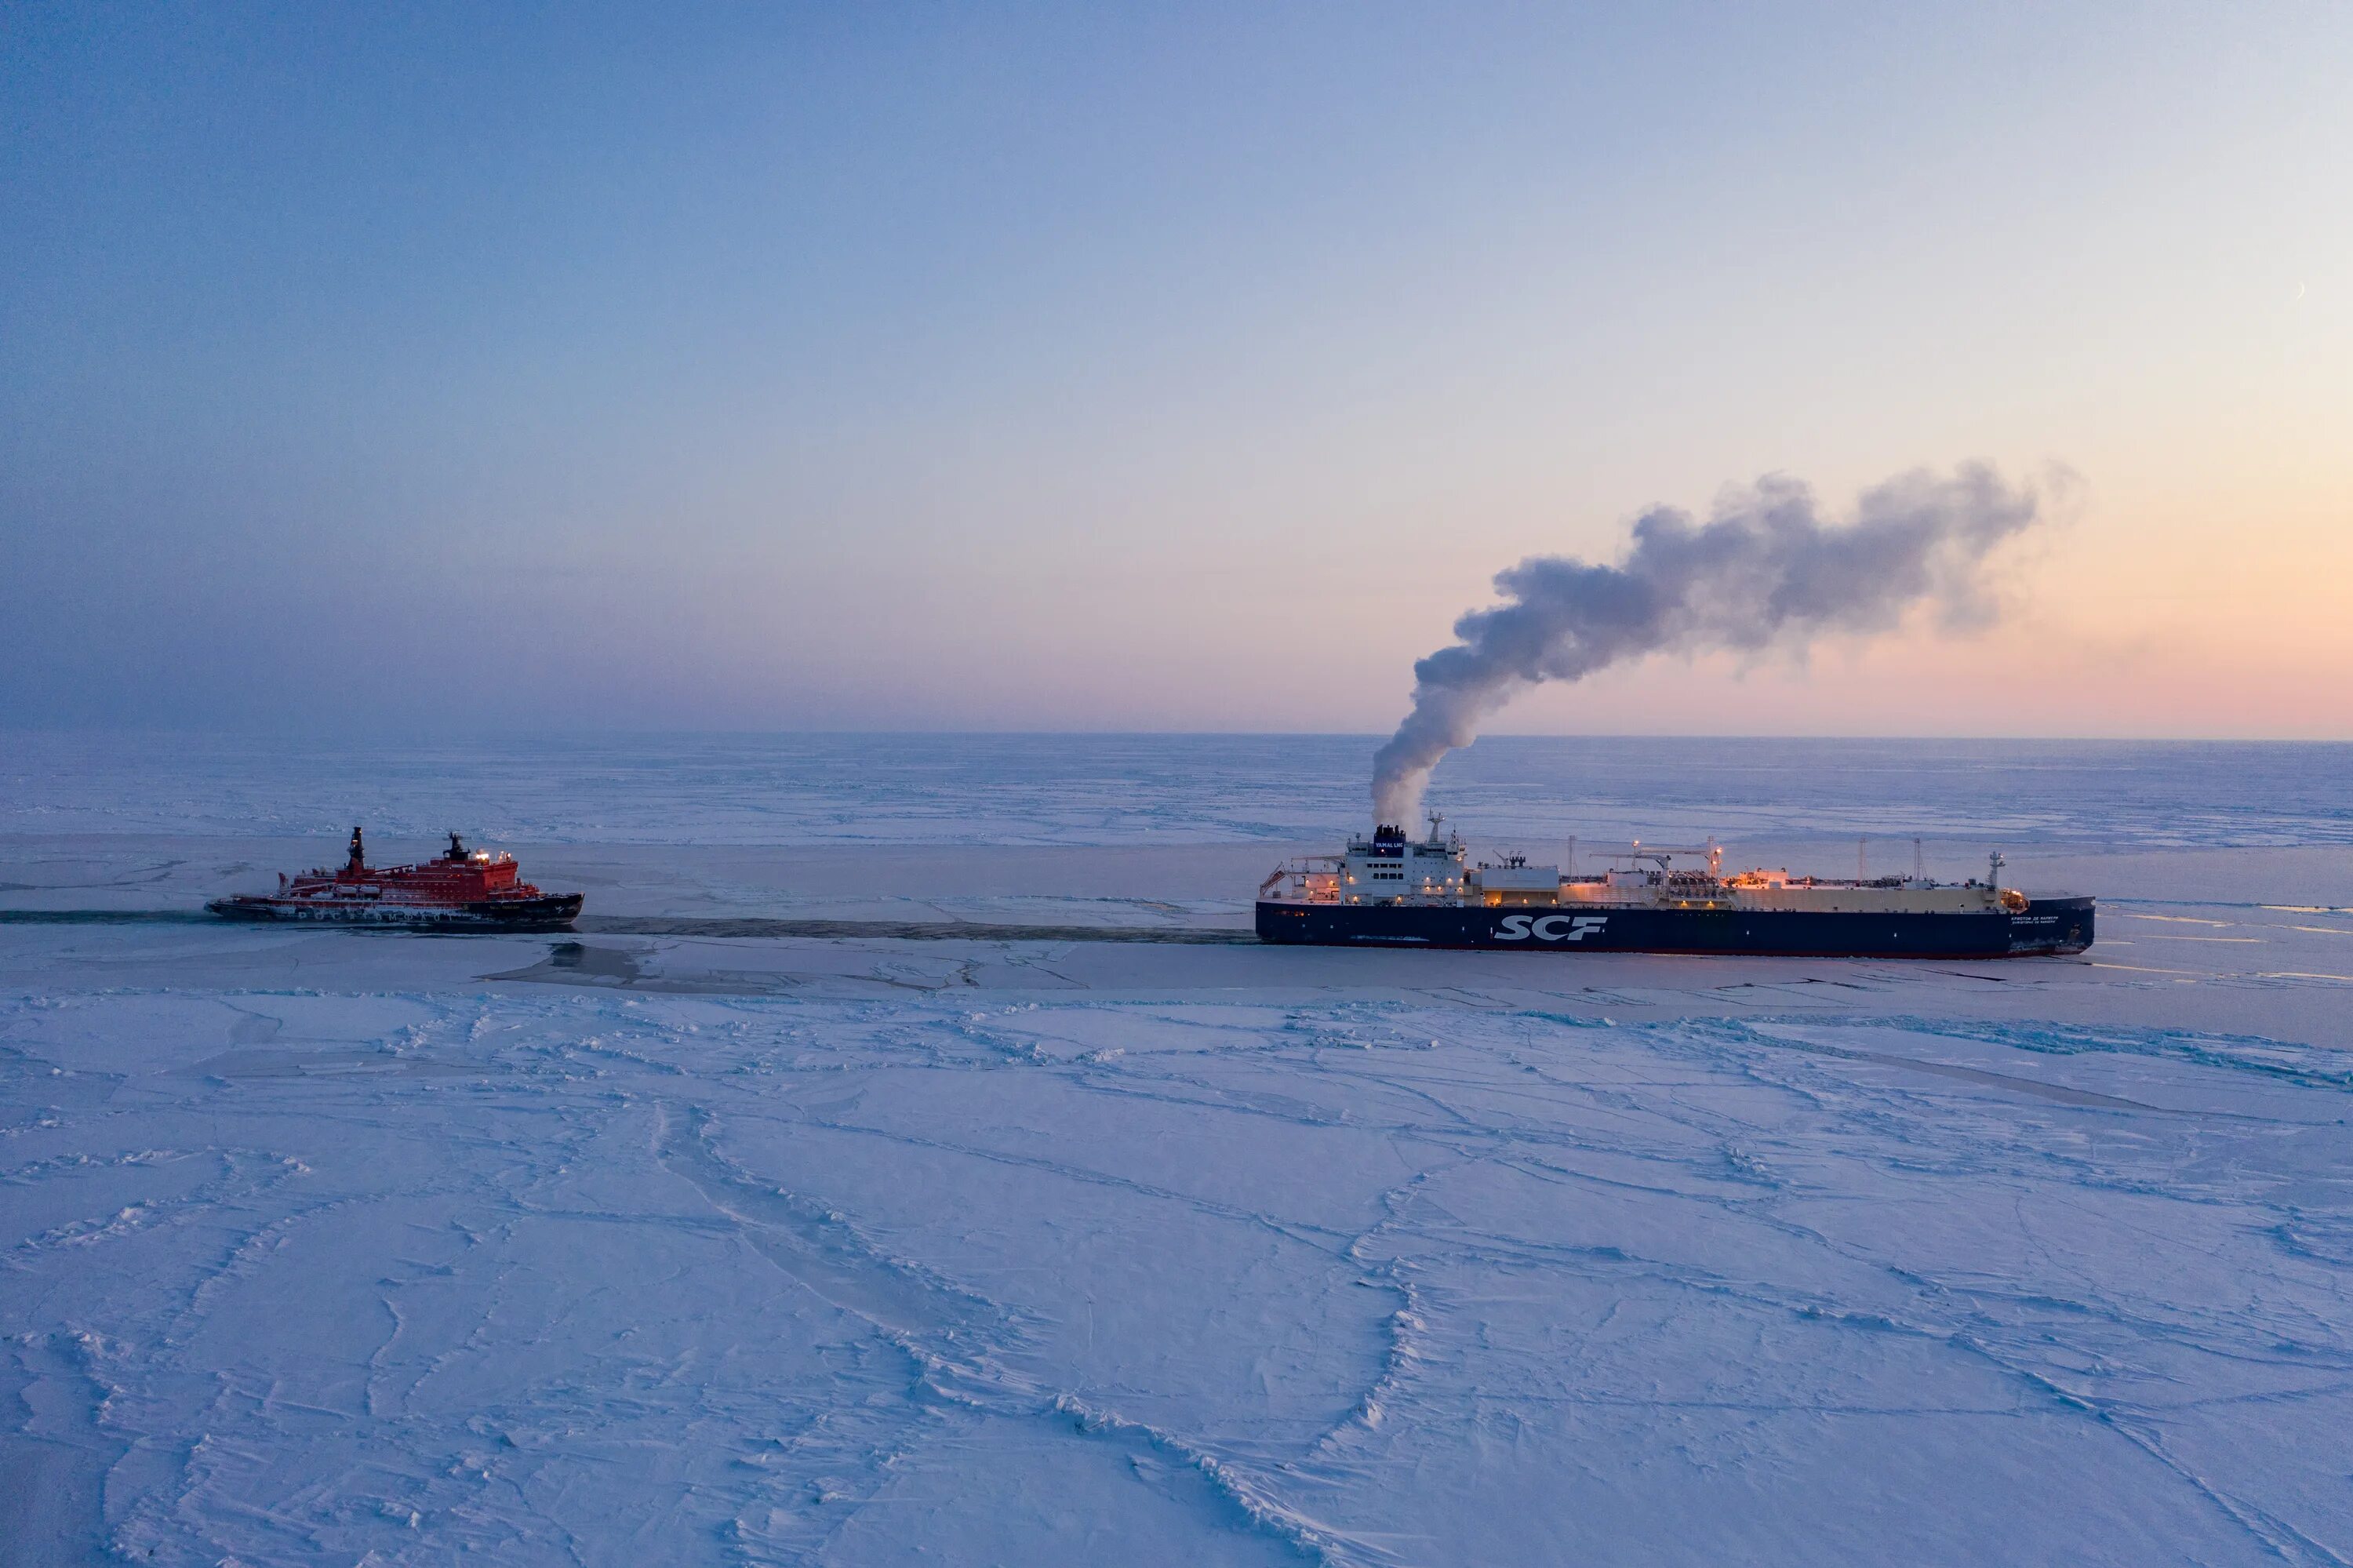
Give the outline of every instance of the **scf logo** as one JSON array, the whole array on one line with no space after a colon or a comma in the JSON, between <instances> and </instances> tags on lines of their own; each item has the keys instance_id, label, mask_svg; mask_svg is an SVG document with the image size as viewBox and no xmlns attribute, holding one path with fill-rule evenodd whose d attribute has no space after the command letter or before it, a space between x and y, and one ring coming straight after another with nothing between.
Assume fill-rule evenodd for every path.
<instances>
[{"instance_id":1,"label":"scf logo","mask_svg":"<svg viewBox=\"0 0 2353 1568\"><path fill-rule=\"evenodd\" d=\"M1533 938L1543 941L1579 941L1606 925L1607 916L1551 916L1540 917L1512 916L1504 918L1496 935L1498 940L1517 941Z\"/></svg>"}]
</instances>

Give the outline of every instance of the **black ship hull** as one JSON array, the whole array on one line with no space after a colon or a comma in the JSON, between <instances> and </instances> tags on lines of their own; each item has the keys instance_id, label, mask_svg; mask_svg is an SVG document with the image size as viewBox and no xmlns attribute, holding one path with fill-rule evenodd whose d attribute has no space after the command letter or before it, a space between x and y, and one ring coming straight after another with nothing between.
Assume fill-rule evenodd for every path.
<instances>
[{"instance_id":1,"label":"black ship hull","mask_svg":"<svg viewBox=\"0 0 2353 1568\"><path fill-rule=\"evenodd\" d=\"M2000 910L1873 913L1738 909L1668 909L1630 906L1498 907L1470 905L1348 905L1263 900L1255 908L1260 939L1277 944L1571 952L1607 951L1713 955L1972 959L2077 954L2094 941L2094 900L2087 895L2035 899L2021 913Z\"/></svg>"},{"instance_id":2,"label":"black ship hull","mask_svg":"<svg viewBox=\"0 0 2353 1568\"><path fill-rule=\"evenodd\" d=\"M227 918L246 921L320 924L447 932L502 932L568 929L581 911L585 895L575 893L522 898L496 898L455 905L419 905L389 900L272 897L246 895L217 899L206 906L210 912Z\"/></svg>"}]
</instances>

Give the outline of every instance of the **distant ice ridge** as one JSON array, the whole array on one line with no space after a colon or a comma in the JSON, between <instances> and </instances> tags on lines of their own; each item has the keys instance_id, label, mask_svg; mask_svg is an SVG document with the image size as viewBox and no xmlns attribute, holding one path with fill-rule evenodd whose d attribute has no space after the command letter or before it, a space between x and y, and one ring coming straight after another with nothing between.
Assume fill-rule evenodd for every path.
<instances>
[{"instance_id":1,"label":"distant ice ridge","mask_svg":"<svg viewBox=\"0 0 2353 1568\"><path fill-rule=\"evenodd\" d=\"M1123 1003L921 994L888 1003L674 995L169 991L0 995L0 1464L39 1464L51 1537L143 1560L573 1563L973 1561L1397 1563L1546 1561L2327 1563L2353 1556L2341 1438L2353 1418L2353 1201L2342 1182L2348 1098L2339 1052L2277 1071L2285 1046L2147 1032L1802 1017L1610 1025L1535 1011L1383 1001Z\"/></svg>"},{"instance_id":2,"label":"distant ice ridge","mask_svg":"<svg viewBox=\"0 0 2353 1568\"><path fill-rule=\"evenodd\" d=\"M1364 825L1361 787L1377 736L815 736L558 738L475 746L321 749L209 738L0 735L0 832L343 837L356 820L386 841L461 830L491 841L547 843L764 843L1123 844L1326 841ZM2353 802L2343 790L2353 746L2142 743L1498 737L1453 753L1438 770L1430 800L1468 833L1550 843L1567 834L1658 842L1882 835L2144 847L2353 843Z\"/></svg>"}]
</instances>

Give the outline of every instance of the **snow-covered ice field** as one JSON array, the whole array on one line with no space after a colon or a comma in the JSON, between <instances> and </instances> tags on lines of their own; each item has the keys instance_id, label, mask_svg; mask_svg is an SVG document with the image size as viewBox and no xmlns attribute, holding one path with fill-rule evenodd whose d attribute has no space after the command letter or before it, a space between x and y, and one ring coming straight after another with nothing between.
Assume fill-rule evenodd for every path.
<instances>
[{"instance_id":1,"label":"snow-covered ice field","mask_svg":"<svg viewBox=\"0 0 2353 1568\"><path fill-rule=\"evenodd\" d=\"M2102 941L2084 959L1960 965L1292 950L1214 943L579 937L456 938L53 919L59 911L183 913L239 878L334 853L281 817L240 833L115 791L121 822L8 823L0 873L0 1563L2340 1563L2353 1557L2353 850L2327 824L2284 810L2242 834L2107 836L2062 824L2011 846L2023 880L2102 893ZM1238 924L1261 863L1316 824L1196 835L1064 825L869 852L807 830L738 855L661 844L659 832L549 832L525 873L591 890L591 915L787 915L1212 928ZM1932 857L1975 855L1957 812L1922 810Z\"/></svg>"}]
</instances>

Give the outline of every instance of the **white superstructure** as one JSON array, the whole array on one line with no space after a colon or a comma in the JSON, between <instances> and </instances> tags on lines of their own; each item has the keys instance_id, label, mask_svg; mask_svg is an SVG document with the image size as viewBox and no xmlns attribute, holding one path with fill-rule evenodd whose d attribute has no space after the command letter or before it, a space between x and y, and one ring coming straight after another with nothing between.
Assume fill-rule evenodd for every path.
<instances>
[{"instance_id":1,"label":"white superstructure","mask_svg":"<svg viewBox=\"0 0 2353 1568\"><path fill-rule=\"evenodd\" d=\"M2023 911L2028 902L2023 894L1998 886L2000 855L1992 857L1988 879L1949 885L1921 876L1842 879L1795 875L1785 869L1720 874L1720 850L1705 851L1706 869L1677 869L1672 853L1634 849L1604 872L1566 875L1556 866L1529 864L1520 856L1470 867L1460 834L1440 832L1442 820L1433 815L1429 838L1415 842L1395 827L1382 826L1369 838L1352 839L1339 856L1305 857L1285 863L1261 885L1261 900L1329 905L1421 905L1681 910L1740 910L1912 914Z\"/></svg>"}]
</instances>

